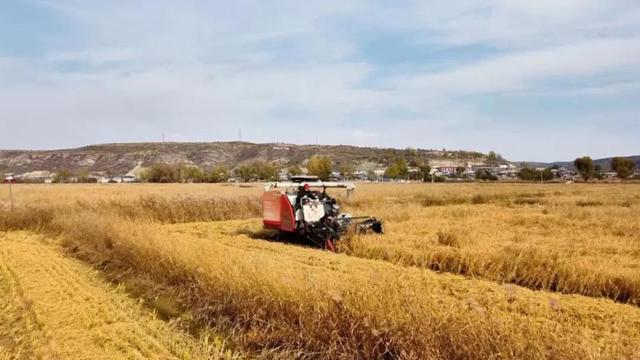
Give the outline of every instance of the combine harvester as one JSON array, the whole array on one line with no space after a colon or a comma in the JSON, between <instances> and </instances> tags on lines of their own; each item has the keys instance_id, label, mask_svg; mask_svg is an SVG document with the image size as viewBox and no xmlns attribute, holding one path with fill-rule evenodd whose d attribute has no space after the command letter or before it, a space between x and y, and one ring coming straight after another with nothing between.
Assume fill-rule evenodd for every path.
<instances>
[{"instance_id":1,"label":"combine harvester","mask_svg":"<svg viewBox=\"0 0 640 360\"><path fill-rule=\"evenodd\" d=\"M383 233L383 225L381 221L373 217L354 217L348 213L341 213L336 200L327 194L327 188L345 188L347 192L347 198L351 197L355 189L355 184L348 182L323 182L312 176L297 176L286 182L270 182L265 184L265 191L263 195L263 224L265 229L273 229L279 231L279 234L287 234L295 236L326 250L335 251L337 240L351 228L358 232L372 231L379 234Z\"/></svg>"}]
</instances>

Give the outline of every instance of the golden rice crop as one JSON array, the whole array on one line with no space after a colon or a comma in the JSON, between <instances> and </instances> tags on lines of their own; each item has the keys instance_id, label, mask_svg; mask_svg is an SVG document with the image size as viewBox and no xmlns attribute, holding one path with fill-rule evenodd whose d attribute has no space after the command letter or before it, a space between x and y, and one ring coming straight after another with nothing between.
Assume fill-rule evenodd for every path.
<instances>
[{"instance_id":1,"label":"golden rice crop","mask_svg":"<svg viewBox=\"0 0 640 360\"><path fill-rule=\"evenodd\" d=\"M313 358L408 358L425 359L548 358L581 359L633 358L640 349L640 309L604 300L558 295L449 275L437 275L429 271L284 245L258 242L236 231L246 225L236 221L221 224L179 225L161 228L156 225L133 224L105 218L91 222L85 214L60 220L57 225L63 234L65 246L82 258L112 271L132 271L144 274L165 285L180 289L184 305L199 317L199 322L230 331L235 339L249 349L276 348L289 350Z\"/></svg>"},{"instance_id":2,"label":"golden rice crop","mask_svg":"<svg viewBox=\"0 0 640 360\"><path fill-rule=\"evenodd\" d=\"M13 359L118 359L122 358L191 359L231 359L240 357L225 348L222 340L207 334L198 339L191 337L173 325L162 321L144 311L138 302L128 297L121 288L105 283L96 272L77 260L64 257L57 247L47 243L42 237L22 232L11 232L7 234L0 234L0 318L0 358Z\"/></svg>"},{"instance_id":3,"label":"golden rice crop","mask_svg":"<svg viewBox=\"0 0 640 360\"><path fill-rule=\"evenodd\" d=\"M144 196L159 196L176 197L180 196L194 198L219 198L227 199L248 196L257 197L261 194L263 189L261 184L244 184L240 185L224 184L201 184L196 184L17 184L13 185L14 199L17 205L25 206L37 204L42 205L72 205L79 200L85 202L96 202L100 200L134 200ZM10 199L8 185L0 185L0 205L8 205Z\"/></svg>"},{"instance_id":4,"label":"golden rice crop","mask_svg":"<svg viewBox=\"0 0 640 360\"><path fill-rule=\"evenodd\" d=\"M69 253L99 267L117 281L120 273L151 280L175 295L194 326L224 333L236 344L254 354L265 350L300 358L413 358L436 359L534 358L545 359L633 359L640 356L640 308L594 297L604 297L638 305L640 254L640 188L636 185L520 185L450 184L389 185L362 185L352 200L342 199L355 214L372 215L385 219L386 235L359 235L341 243L342 255L253 239L247 235L260 233L260 219L201 223L189 222L251 218L259 214L260 187L242 188L213 185L177 185L121 187L105 186L23 187L18 192L19 210L0 212L0 230L31 229L59 238ZM436 274L429 269L464 275ZM532 291L526 288L551 290L555 292ZM56 201L63 194L69 197Z\"/></svg>"},{"instance_id":5,"label":"golden rice crop","mask_svg":"<svg viewBox=\"0 0 640 360\"><path fill-rule=\"evenodd\" d=\"M346 247L348 252L355 256L386 260L401 264L424 267L439 271L451 272L516 284L532 288L610 298L622 302L640 304L640 186L549 185L520 187L508 186L504 189L494 186L485 188L461 186L454 195L446 186L441 193L416 195L413 199L396 197L386 202L384 207L355 203L357 212L372 212L386 220L386 235L382 238L375 236L361 236L351 239ZM384 200L387 194L377 189L376 196ZM422 193L430 187L422 187ZM425 195L430 200L424 203Z\"/></svg>"},{"instance_id":6,"label":"golden rice crop","mask_svg":"<svg viewBox=\"0 0 640 360\"><path fill-rule=\"evenodd\" d=\"M260 198L246 196L235 198L216 198L208 197L204 198L186 197L167 197L155 195L146 195L135 199L103 199L93 202L78 201L78 206L87 210L116 214L129 219L142 219L164 223L178 223L202 221L215 221L256 217L261 216L261 205Z\"/></svg>"}]
</instances>

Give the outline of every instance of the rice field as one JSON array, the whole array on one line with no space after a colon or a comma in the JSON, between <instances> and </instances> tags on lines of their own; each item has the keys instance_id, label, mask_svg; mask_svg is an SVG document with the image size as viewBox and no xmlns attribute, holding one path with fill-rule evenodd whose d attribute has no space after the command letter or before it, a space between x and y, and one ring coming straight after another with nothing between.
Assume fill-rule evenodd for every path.
<instances>
[{"instance_id":1,"label":"rice field","mask_svg":"<svg viewBox=\"0 0 640 360\"><path fill-rule=\"evenodd\" d=\"M56 247L38 235L21 232L11 232L0 236L0 320L0 359L111 359L118 358L141 359L157 358L170 359L227 359L238 358L229 350L224 348L224 341L213 337L194 338L169 323L162 321L143 309L137 301L128 297L122 288L113 286L101 279L97 272L78 260L62 256Z\"/></svg>"},{"instance_id":2,"label":"rice field","mask_svg":"<svg viewBox=\"0 0 640 360\"><path fill-rule=\"evenodd\" d=\"M244 187L201 184L176 185L15 185L16 211L9 211L6 185L0 191L0 245L0 287L4 310L0 330L0 358L30 358L50 353L50 358L73 358L74 346L101 350L111 358L163 358L440 359L640 359L640 186L631 184L588 185L476 184L363 184L343 206L357 215L372 215L385 220L385 235L352 235L339 244L339 254L269 240L261 228L259 197L263 189L258 185ZM59 320L62 303L81 315L67 323ZM134 325L122 326L123 314L135 314L126 318Z\"/></svg>"}]
</instances>

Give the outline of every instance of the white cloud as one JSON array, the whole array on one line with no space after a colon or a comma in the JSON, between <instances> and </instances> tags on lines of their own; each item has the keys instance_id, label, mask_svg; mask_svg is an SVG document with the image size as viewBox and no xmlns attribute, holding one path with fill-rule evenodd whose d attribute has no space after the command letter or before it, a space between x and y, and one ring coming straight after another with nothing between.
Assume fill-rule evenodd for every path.
<instances>
[{"instance_id":1,"label":"white cloud","mask_svg":"<svg viewBox=\"0 0 640 360\"><path fill-rule=\"evenodd\" d=\"M493 117L455 97L517 91L544 96L566 95L593 96L634 93L638 87L625 85L640 82L640 11L633 1L568 0L559 2L548 0L506 0L418 1L393 4L353 1L209 2L188 1L90 2L74 0L48 0L48 4L77 29L78 39L47 37L44 57L0 57L0 82L10 85L0 87L0 126L12 128L12 136L0 135L0 147L36 147L69 146L95 142L157 139L163 131L172 140L196 140L234 139L240 126L249 140L313 142L318 129L329 129L322 142L405 146L478 148L484 150L511 144L501 137L531 130L514 113L513 129L501 129ZM409 33L420 38L415 47L435 45L446 50L462 46L496 49L480 59L454 61L435 72L420 71L420 65L409 74L389 63L389 70L360 55L359 37L374 38L396 33ZM550 81L564 83L567 78L575 85L569 90L547 86ZM367 85L372 78L384 83L384 89ZM387 70L392 74L375 78ZM484 138L477 134L486 129Z\"/></svg>"},{"instance_id":2,"label":"white cloud","mask_svg":"<svg viewBox=\"0 0 640 360\"><path fill-rule=\"evenodd\" d=\"M131 49L115 48L97 48L88 50L69 52L55 52L48 55L46 60L53 63L78 62L87 63L93 66L108 63L132 61L138 59L136 52Z\"/></svg>"},{"instance_id":3,"label":"white cloud","mask_svg":"<svg viewBox=\"0 0 640 360\"><path fill-rule=\"evenodd\" d=\"M423 27L436 33L436 38L444 42L454 44L481 44L506 48L528 48L532 46L546 46L584 40L594 36L628 34L638 34L638 22L640 18L640 11L635 0L567 0L563 1L543 0L479 0L462 2L450 5L446 2L434 8L430 2L419 2L414 25L418 28Z\"/></svg>"},{"instance_id":4,"label":"white cloud","mask_svg":"<svg viewBox=\"0 0 640 360\"><path fill-rule=\"evenodd\" d=\"M606 74L612 71L619 73L624 72L635 72L640 65L640 38L624 39L616 38L596 40L535 50L519 52L503 55L484 61L437 73L428 74L408 79L398 79L393 82L398 87L407 87L415 91L424 90L431 94L470 94L486 92L503 92L529 90L539 88L540 82L571 77L589 77Z\"/></svg>"}]
</instances>

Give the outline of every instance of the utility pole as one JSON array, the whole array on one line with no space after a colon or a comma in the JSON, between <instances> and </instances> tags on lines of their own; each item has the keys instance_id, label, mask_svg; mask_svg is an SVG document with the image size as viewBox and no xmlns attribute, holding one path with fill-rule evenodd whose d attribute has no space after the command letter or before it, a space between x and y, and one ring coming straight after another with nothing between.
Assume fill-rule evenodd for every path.
<instances>
[{"instance_id":1,"label":"utility pole","mask_svg":"<svg viewBox=\"0 0 640 360\"><path fill-rule=\"evenodd\" d=\"M239 128L238 136L240 143L242 140L242 130L243 129Z\"/></svg>"}]
</instances>

